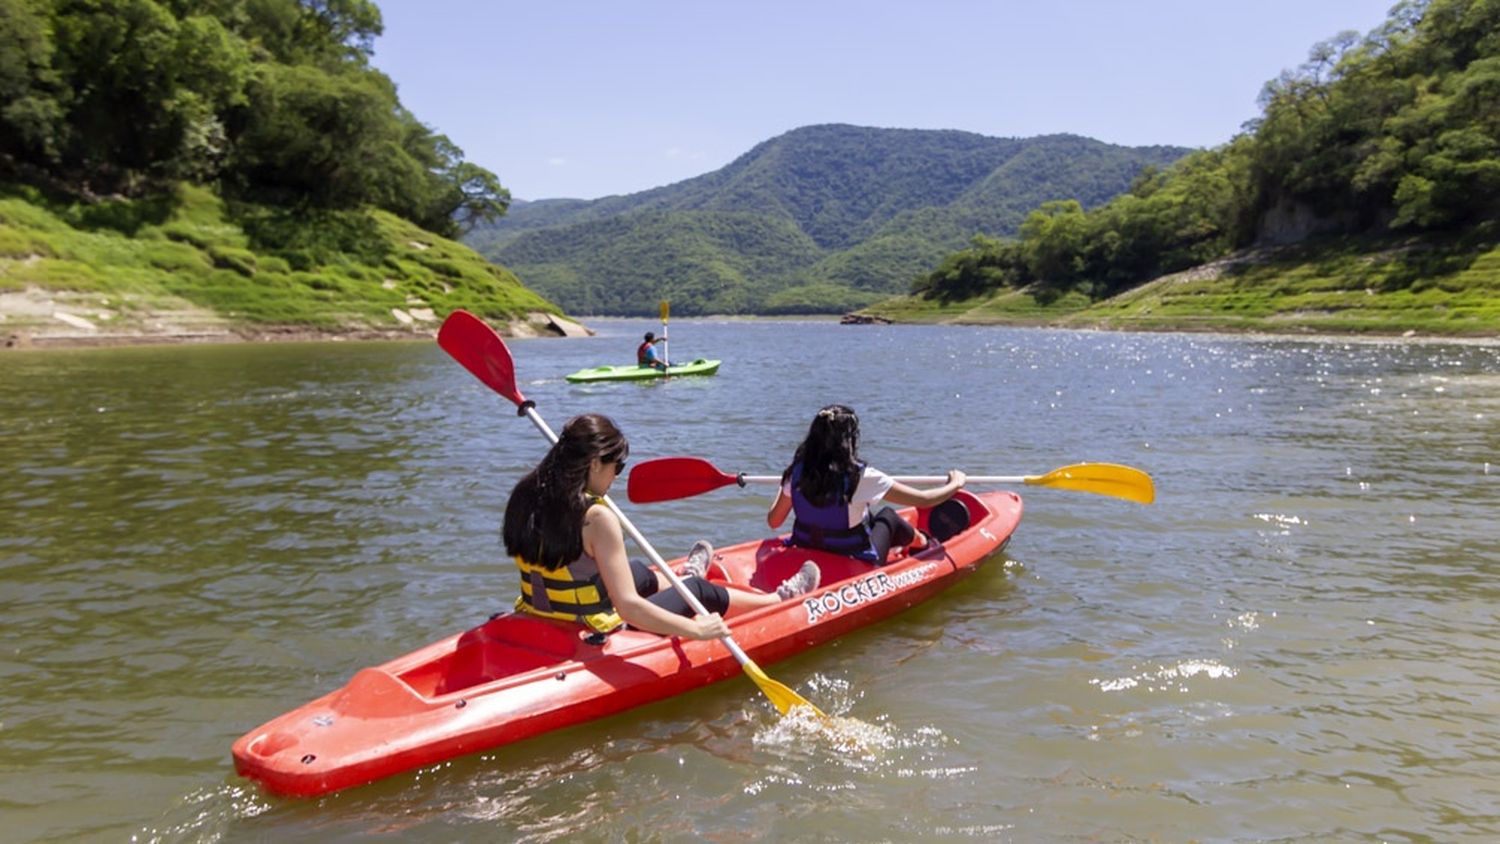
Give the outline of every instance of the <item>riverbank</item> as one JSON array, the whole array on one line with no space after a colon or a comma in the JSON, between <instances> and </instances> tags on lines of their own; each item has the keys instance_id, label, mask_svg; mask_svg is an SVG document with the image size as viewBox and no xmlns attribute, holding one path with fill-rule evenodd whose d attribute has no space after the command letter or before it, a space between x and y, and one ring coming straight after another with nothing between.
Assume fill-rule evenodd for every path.
<instances>
[{"instance_id":1,"label":"riverbank","mask_svg":"<svg viewBox=\"0 0 1500 844\"><path fill-rule=\"evenodd\" d=\"M10 348L313 339L395 339L432 336L444 314L460 307L478 313L512 336L585 336L589 329L561 316L561 309L524 287L514 275L464 246L382 211L297 211L225 201L205 187L188 184L149 200L110 199L87 203L22 186L0 184L0 347Z\"/></svg>"},{"instance_id":2,"label":"riverbank","mask_svg":"<svg viewBox=\"0 0 1500 844\"><path fill-rule=\"evenodd\" d=\"M1195 332L1457 337L1500 337L1500 241L1491 227L1461 237L1393 239L1350 238L1330 239L1284 247L1247 250L1201 266L1164 276L1097 303L1078 291L1060 293L1035 285L1019 289L1004 287L970 299L946 302L914 296L896 298L862 310L858 314L897 322Z\"/></svg>"},{"instance_id":3,"label":"riverbank","mask_svg":"<svg viewBox=\"0 0 1500 844\"><path fill-rule=\"evenodd\" d=\"M142 308L140 303L120 303L112 308L109 298L66 291L0 292L0 350L18 350L218 343L387 341L431 340L441 322L430 309L419 309L397 328L358 326L324 328L301 325L240 325L185 302L169 307ZM728 322L807 322L838 326L934 324L1066 329L1084 331L1145 331L1157 333L1226 334L1309 340L1441 342L1486 345L1500 344L1500 331L1464 334L1421 332L1415 329L1350 331L1307 325L1252 324L1223 315L1190 315L1177 321L1085 319L1082 309L1049 316L999 308L993 299L962 311L922 309L917 312L886 311L894 316L837 317L826 315L757 317L741 315L711 317ZM585 318L589 324L542 312L530 312L522 318L489 322L505 337L585 337L597 334L590 324L627 318L605 316Z\"/></svg>"},{"instance_id":4,"label":"riverbank","mask_svg":"<svg viewBox=\"0 0 1500 844\"><path fill-rule=\"evenodd\" d=\"M586 336L591 331L460 242L440 238L384 212L322 212L307 220L276 209L226 203L206 188L186 184L157 204L116 200L87 205L48 198L31 189L0 186L0 349L249 341L405 339L432 337L443 315L459 307L480 313L509 336ZM1459 337L1500 337L1500 226L1486 225L1460 235L1395 238L1341 238L1246 252L1164 277L1095 303L1081 292L1006 287L958 302L899 296L858 311L857 318L872 321L1192 332ZM778 315L774 319L835 319Z\"/></svg>"},{"instance_id":5,"label":"riverbank","mask_svg":"<svg viewBox=\"0 0 1500 844\"><path fill-rule=\"evenodd\" d=\"M393 328L351 322L341 326L318 326L237 322L182 299L167 296L115 295L44 289L31 285L19 291L0 291L0 348L18 350L31 349L201 343L389 340L429 339L435 336L441 320L431 307L391 308ZM589 327L549 312L533 311L511 319L491 322L502 335L513 337L583 337L595 334Z\"/></svg>"}]
</instances>

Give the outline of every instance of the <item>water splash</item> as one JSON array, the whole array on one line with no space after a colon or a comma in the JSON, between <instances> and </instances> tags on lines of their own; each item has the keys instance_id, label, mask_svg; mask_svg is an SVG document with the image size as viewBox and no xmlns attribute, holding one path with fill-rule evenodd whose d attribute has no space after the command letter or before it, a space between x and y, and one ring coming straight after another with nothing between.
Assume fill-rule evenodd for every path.
<instances>
[{"instance_id":1,"label":"water splash","mask_svg":"<svg viewBox=\"0 0 1500 844\"><path fill-rule=\"evenodd\" d=\"M838 767L867 773L887 771L893 776L941 779L970 775L972 770L955 771L914 765L909 756L913 750L922 755L927 750L947 743L948 739L939 729L927 726L904 731L883 715L868 720L847 715L858 696L845 681L816 676L811 683L823 690L819 697L827 701L827 716L821 718L807 707L794 707L783 717L758 729L752 739L756 747L776 753L797 771L818 767ZM763 779L755 788L762 788L772 783ZM796 776L783 771L782 776Z\"/></svg>"},{"instance_id":2,"label":"water splash","mask_svg":"<svg viewBox=\"0 0 1500 844\"><path fill-rule=\"evenodd\" d=\"M794 706L770 728L757 732L754 742L759 746L788 746L813 744L839 756L846 756L864 761L875 761L879 753L897 745L896 736L888 726L868 722L858 718L830 714L822 717L810 707Z\"/></svg>"}]
</instances>

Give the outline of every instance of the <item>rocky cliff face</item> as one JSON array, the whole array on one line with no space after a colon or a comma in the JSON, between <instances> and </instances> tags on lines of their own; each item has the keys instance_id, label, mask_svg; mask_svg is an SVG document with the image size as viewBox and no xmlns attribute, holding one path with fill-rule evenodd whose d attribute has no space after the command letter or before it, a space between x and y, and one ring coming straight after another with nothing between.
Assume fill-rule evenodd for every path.
<instances>
[{"instance_id":1,"label":"rocky cliff face","mask_svg":"<svg viewBox=\"0 0 1500 844\"><path fill-rule=\"evenodd\" d=\"M1295 243L1315 235L1353 231L1357 222L1352 214L1346 213L1330 216L1321 215L1305 204L1283 200L1268 210L1262 217L1256 233L1255 246L1275 246Z\"/></svg>"}]
</instances>

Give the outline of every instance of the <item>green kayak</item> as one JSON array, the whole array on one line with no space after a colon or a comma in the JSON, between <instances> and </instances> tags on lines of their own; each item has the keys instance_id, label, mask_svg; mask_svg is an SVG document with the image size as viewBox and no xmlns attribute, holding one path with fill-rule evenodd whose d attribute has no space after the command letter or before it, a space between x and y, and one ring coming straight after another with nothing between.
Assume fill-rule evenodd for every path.
<instances>
[{"instance_id":1,"label":"green kayak","mask_svg":"<svg viewBox=\"0 0 1500 844\"><path fill-rule=\"evenodd\" d=\"M721 361L700 358L689 363L673 364L665 372L649 366L629 365L606 365L579 370L566 376L566 381L574 383L582 383L606 381L623 381L646 380L670 376L714 375L718 371Z\"/></svg>"}]
</instances>

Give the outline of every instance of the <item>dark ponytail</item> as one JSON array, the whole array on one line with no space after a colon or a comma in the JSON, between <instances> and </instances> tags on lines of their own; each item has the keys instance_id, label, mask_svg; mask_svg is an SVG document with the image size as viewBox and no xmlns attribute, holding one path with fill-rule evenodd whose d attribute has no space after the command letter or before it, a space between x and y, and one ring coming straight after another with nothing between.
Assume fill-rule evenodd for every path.
<instances>
[{"instance_id":1,"label":"dark ponytail","mask_svg":"<svg viewBox=\"0 0 1500 844\"><path fill-rule=\"evenodd\" d=\"M596 456L605 462L621 461L628 457L628 442L611 419L596 413L573 417L564 425L559 438L534 469L517 483L506 505L502 534L507 554L550 569L560 568L573 562L583 553L582 532L584 517L592 501L586 490L590 464Z\"/></svg>"}]
</instances>

